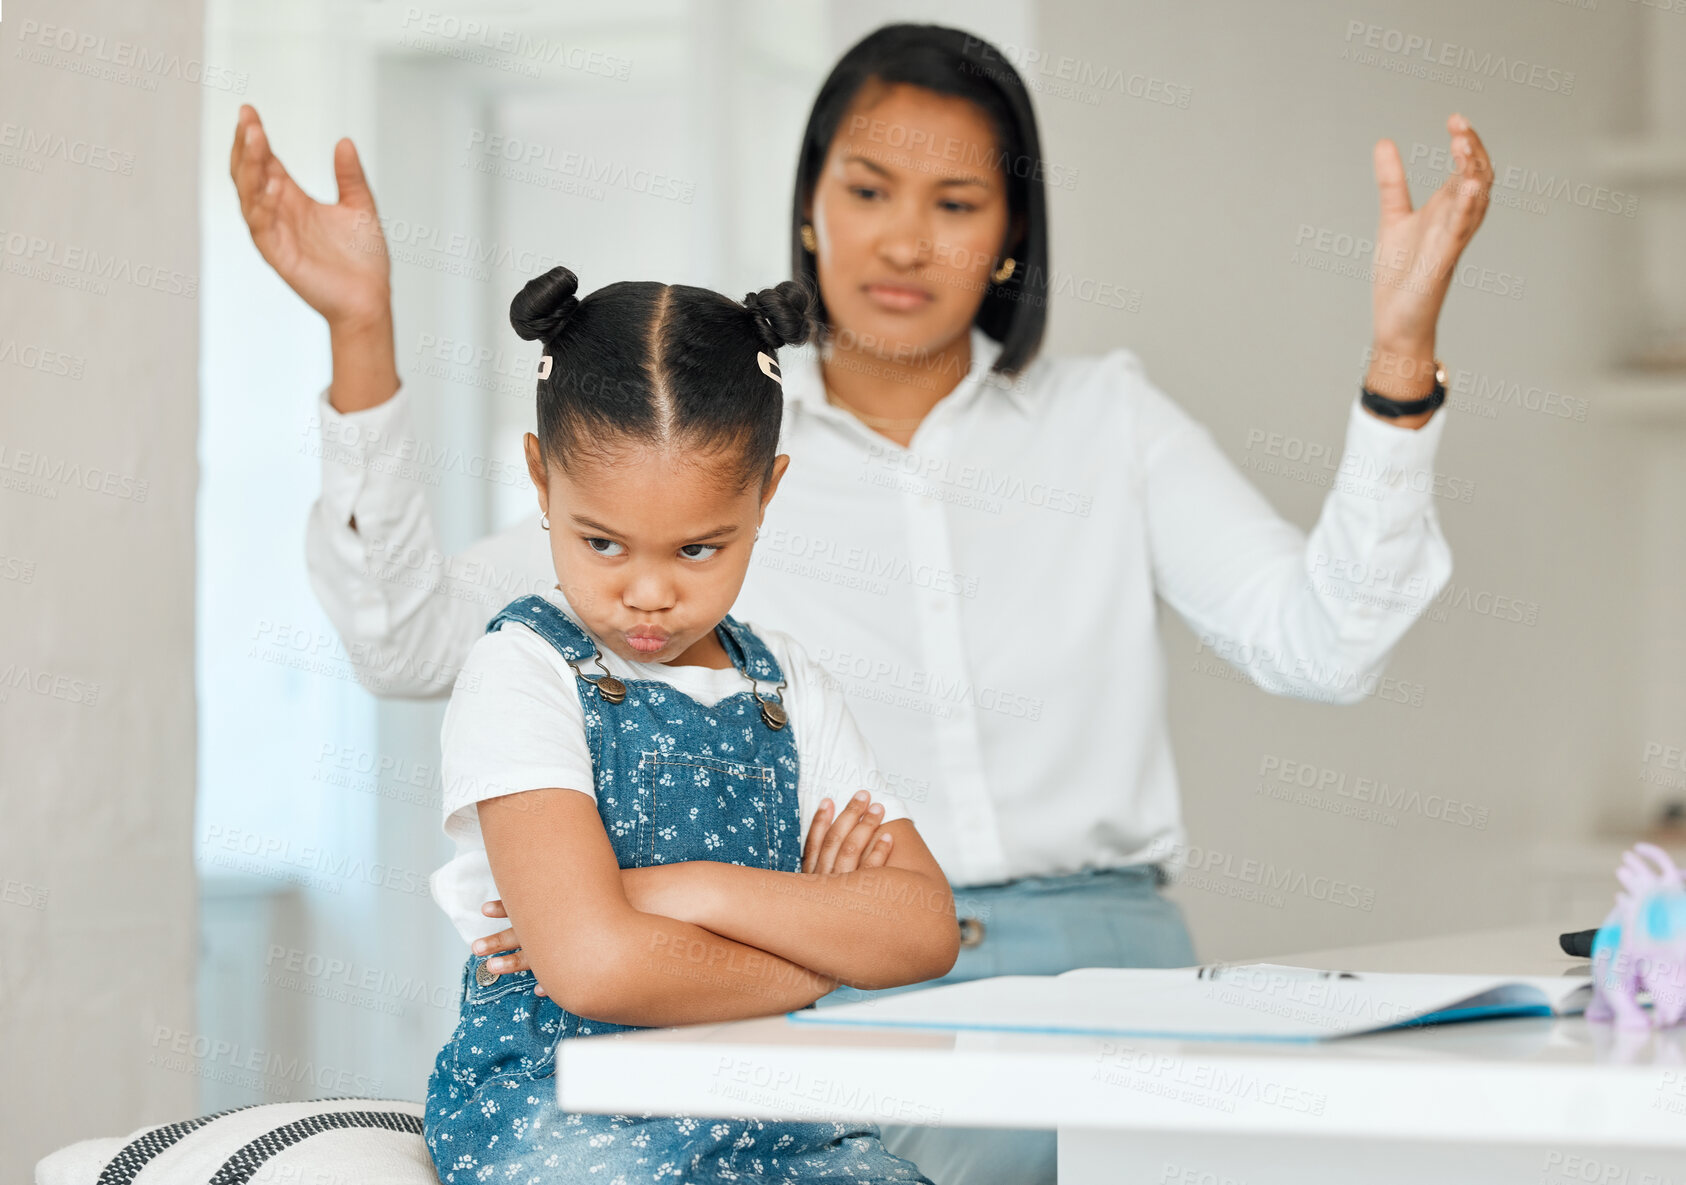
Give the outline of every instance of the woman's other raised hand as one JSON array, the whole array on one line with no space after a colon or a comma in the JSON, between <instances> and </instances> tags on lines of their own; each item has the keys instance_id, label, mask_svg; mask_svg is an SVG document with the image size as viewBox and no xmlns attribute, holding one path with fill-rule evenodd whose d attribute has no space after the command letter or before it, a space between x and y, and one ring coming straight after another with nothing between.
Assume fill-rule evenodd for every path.
<instances>
[{"instance_id":1,"label":"woman's other raised hand","mask_svg":"<svg viewBox=\"0 0 1686 1185\"><path fill-rule=\"evenodd\" d=\"M334 326L374 323L390 317L390 263L371 192L352 140L343 137L334 148L334 168L339 194L337 204L324 204L309 197L292 178L272 150L256 110L248 104L241 105L231 152L230 171L250 233L263 258L300 297Z\"/></svg>"},{"instance_id":2,"label":"woman's other raised hand","mask_svg":"<svg viewBox=\"0 0 1686 1185\"><path fill-rule=\"evenodd\" d=\"M1494 180L1493 167L1481 139L1465 117L1455 113L1447 119L1453 174L1419 207L1413 209L1406 170L1395 142L1384 138L1374 145L1373 162L1379 197L1379 225L1374 258L1372 355L1365 385L1388 397L1408 401L1426 396L1433 388L1435 343L1438 318L1462 254L1484 218ZM1402 427L1419 427L1432 412L1394 420Z\"/></svg>"}]
</instances>

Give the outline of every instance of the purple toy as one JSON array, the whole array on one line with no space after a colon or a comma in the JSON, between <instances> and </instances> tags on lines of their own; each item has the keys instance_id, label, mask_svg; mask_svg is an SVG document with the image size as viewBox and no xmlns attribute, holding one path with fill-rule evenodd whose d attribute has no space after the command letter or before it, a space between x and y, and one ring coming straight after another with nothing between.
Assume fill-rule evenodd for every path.
<instances>
[{"instance_id":1,"label":"purple toy","mask_svg":"<svg viewBox=\"0 0 1686 1185\"><path fill-rule=\"evenodd\" d=\"M1624 1028L1661 1027L1676 1025L1686 1016L1686 879L1661 847L1641 842L1625 854L1616 874L1623 888L1592 943L1593 998L1585 1013L1590 1021L1612 1021ZM1649 1016L1638 1000L1640 991L1648 992L1652 1007Z\"/></svg>"}]
</instances>

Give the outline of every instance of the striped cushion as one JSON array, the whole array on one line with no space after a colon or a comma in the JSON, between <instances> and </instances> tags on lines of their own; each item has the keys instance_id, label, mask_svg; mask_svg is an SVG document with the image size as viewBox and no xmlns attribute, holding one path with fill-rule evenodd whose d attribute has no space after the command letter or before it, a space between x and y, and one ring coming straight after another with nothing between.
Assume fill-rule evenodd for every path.
<instances>
[{"instance_id":1,"label":"striped cushion","mask_svg":"<svg viewBox=\"0 0 1686 1185\"><path fill-rule=\"evenodd\" d=\"M260 1104L139 1130L123 1140L88 1140L59 1150L36 1164L35 1185L245 1185L249 1182L286 1182L290 1185L438 1185L422 1135L422 1104L402 1101L342 1098L307 1102Z\"/></svg>"}]
</instances>

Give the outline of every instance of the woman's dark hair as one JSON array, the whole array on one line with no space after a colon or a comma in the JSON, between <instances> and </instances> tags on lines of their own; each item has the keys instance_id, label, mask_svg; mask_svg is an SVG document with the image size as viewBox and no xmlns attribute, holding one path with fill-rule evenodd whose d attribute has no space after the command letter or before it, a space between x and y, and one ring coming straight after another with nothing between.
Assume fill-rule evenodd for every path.
<instances>
[{"instance_id":1,"label":"woman's dark hair","mask_svg":"<svg viewBox=\"0 0 1686 1185\"><path fill-rule=\"evenodd\" d=\"M1022 238L1005 246L1017 262L1013 274L1002 285L991 281L973 323L1003 346L992 369L1013 375L1034 359L1045 329L1048 279L1048 226L1040 142L1033 110L1021 77L993 45L969 33L939 25L903 24L881 26L849 49L836 64L815 98L803 140L796 175L791 225L793 273L819 293L816 263L802 244L800 230L821 169L845 113L866 83L907 84L965 99L982 109L994 127L996 157L987 163L999 168L1006 183L1010 227L1016 217L1022 222ZM830 322L821 296L817 315Z\"/></svg>"},{"instance_id":2,"label":"woman's dark hair","mask_svg":"<svg viewBox=\"0 0 1686 1185\"><path fill-rule=\"evenodd\" d=\"M747 295L741 304L706 288L650 282L615 282L577 299L578 277L560 265L528 282L512 301L509 317L519 337L542 341L552 369L537 384L538 436L542 457L568 471L575 460L610 461L628 443L678 447L700 454L719 453L732 458L720 480L733 491L770 481L778 446L783 404L781 382L764 371L757 354L775 355L780 346L806 343L817 329L812 291L796 280Z\"/></svg>"}]
</instances>

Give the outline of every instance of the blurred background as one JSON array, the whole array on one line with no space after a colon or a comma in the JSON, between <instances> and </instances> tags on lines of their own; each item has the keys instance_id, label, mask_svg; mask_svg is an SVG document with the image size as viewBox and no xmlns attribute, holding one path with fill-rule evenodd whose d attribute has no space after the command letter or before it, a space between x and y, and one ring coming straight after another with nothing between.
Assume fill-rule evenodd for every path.
<instances>
[{"instance_id":1,"label":"blurred background","mask_svg":"<svg viewBox=\"0 0 1686 1185\"><path fill-rule=\"evenodd\" d=\"M1050 165L1054 295L1047 351L1136 350L1153 381L1202 421L1284 515L1308 529L1319 514L1370 335L1366 250L1377 220L1370 148L1382 136L1398 142L1418 203L1448 175L1447 115L1467 114L1490 150L1499 183L1442 315L1438 348L1451 373L1439 512L1456 561L1451 586L1394 653L1387 690L1345 709L1276 699L1248 685L1167 614L1173 721L1193 866L1176 887L1202 959L1233 959L1530 921L1589 928L1608 909L1618 851L1640 835L1669 840L1686 793L1686 315L1686 0L1347 0L869 2L326 0L13 0L0 15L0 799L0 1063L0 1177L23 1181L36 1158L66 1142L243 1103L350 1094L421 1099L433 1056L454 1023L461 953L425 882L449 851L439 827L438 726L444 703L379 701L364 690L306 583L302 532L320 481L314 405L330 374L325 326L260 260L241 218L227 164L239 104L257 107L277 155L312 196L333 201L332 145L354 137L392 250L399 370L439 464L417 465L448 549L530 512L531 488L480 477L519 463L536 351L508 328L508 299L531 275L564 261L586 287L645 277L744 293L785 277L791 177L809 103L837 55L874 26L908 18L957 25L993 41L1031 85ZM1234 872L1248 859L1358 886L1361 906L1261 887Z\"/></svg>"}]
</instances>

